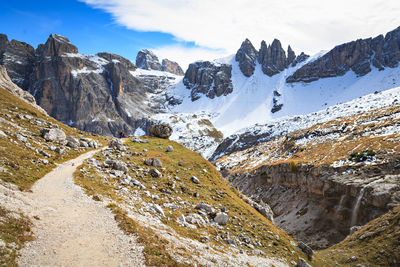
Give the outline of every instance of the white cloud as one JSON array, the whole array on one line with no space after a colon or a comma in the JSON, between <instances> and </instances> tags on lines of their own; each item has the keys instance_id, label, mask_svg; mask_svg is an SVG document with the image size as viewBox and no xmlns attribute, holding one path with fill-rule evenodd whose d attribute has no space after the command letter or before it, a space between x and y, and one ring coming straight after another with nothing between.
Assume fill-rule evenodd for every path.
<instances>
[{"instance_id":1,"label":"white cloud","mask_svg":"<svg viewBox=\"0 0 400 267\"><path fill-rule=\"evenodd\" d=\"M102 9L111 14L118 23L132 29L142 31L156 31L173 34L178 40L195 42L198 46L215 49L221 49L233 54L237 50L243 40L248 37L258 49L261 39L269 43L275 38L280 39L285 46L290 44L297 53L302 51L312 54L323 49L329 49L338 44L360 38L372 37L400 26L400 2L396 0L338 0L334 1L314 0L289 0L283 1L271 0L110 0L80 0L94 7ZM172 49L171 53L181 54L184 50L180 51ZM167 55L169 51L158 49Z\"/></svg>"},{"instance_id":2,"label":"white cloud","mask_svg":"<svg viewBox=\"0 0 400 267\"><path fill-rule=\"evenodd\" d=\"M161 59L166 58L177 62L181 66L184 71L187 69L189 64L194 62L198 60L212 60L220 58L229 55L225 50L210 49L199 47L186 47L179 45L169 45L156 48L151 50L159 57L161 63Z\"/></svg>"}]
</instances>

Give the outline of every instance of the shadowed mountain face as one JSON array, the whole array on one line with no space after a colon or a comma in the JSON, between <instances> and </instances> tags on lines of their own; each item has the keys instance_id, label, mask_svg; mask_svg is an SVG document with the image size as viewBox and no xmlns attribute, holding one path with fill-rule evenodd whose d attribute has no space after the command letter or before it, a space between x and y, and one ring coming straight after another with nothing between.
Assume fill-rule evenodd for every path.
<instances>
[{"instance_id":1,"label":"shadowed mountain face","mask_svg":"<svg viewBox=\"0 0 400 267\"><path fill-rule=\"evenodd\" d=\"M362 76L370 72L372 67L382 70L388 67L393 68L397 66L400 59L400 27L387 33L386 36L380 35L374 38L361 39L337 46L320 58L305 65L299 69L291 76L287 78L287 82L311 82L322 78L342 76L350 70L354 71L358 76Z\"/></svg>"},{"instance_id":2,"label":"shadowed mountain face","mask_svg":"<svg viewBox=\"0 0 400 267\"><path fill-rule=\"evenodd\" d=\"M33 94L38 104L42 107L52 116L58 120L83 130L104 135L116 135L120 130L132 134L138 126L146 129L149 121L144 118L158 110L157 102L151 106L146 104L148 95L166 88L173 82L174 78L150 76L136 76L131 73L137 69L130 61L118 55L106 53L100 53L96 55L83 55L78 53L78 49L65 37L58 35L50 35L45 44L40 44L36 50L27 44L13 40L9 42L7 36L1 34L0 39L1 64L5 66L10 77L17 85Z\"/></svg>"}]
</instances>

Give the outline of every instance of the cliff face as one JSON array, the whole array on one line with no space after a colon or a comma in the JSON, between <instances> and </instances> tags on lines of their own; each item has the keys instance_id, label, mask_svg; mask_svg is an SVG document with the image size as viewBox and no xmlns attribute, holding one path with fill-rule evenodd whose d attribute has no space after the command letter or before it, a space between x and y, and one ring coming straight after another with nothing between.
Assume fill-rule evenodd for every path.
<instances>
[{"instance_id":1,"label":"cliff face","mask_svg":"<svg viewBox=\"0 0 400 267\"><path fill-rule=\"evenodd\" d=\"M0 39L1 62L6 68L11 79L21 87L33 94L38 104L42 107L52 116L60 121L83 130L104 135L116 135L122 130L132 135L138 126L146 129L151 122L145 118L158 110L154 106L150 107L144 103L148 100L148 93L164 89L174 82L173 77L161 86L156 82L165 78L156 76L142 77L135 75L136 66L126 59L118 55L106 53L100 53L96 55L83 55L78 53L78 49L65 37L58 35L50 35L45 44L39 45L36 51L29 45L14 40L9 43L7 37L3 35ZM165 102L162 98L160 101Z\"/></svg>"},{"instance_id":2,"label":"cliff face","mask_svg":"<svg viewBox=\"0 0 400 267\"><path fill-rule=\"evenodd\" d=\"M184 74L183 70L182 69L179 65L179 64L175 62L168 59L164 59L162 60L162 64L160 64L159 59L153 52L147 49L142 49L144 50L139 51L136 58L136 64L139 68L147 70L155 70L168 72L179 76L183 76Z\"/></svg>"},{"instance_id":3,"label":"cliff face","mask_svg":"<svg viewBox=\"0 0 400 267\"><path fill-rule=\"evenodd\" d=\"M229 180L245 194L270 205L275 215L274 220L276 224L295 236L316 248L325 248L342 240L350 233L351 227L363 225L393 208L400 205L400 169L398 164L400 149L397 145L400 135L398 131L400 107L397 100L400 93L400 88L391 92L377 93L370 97L360 98L356 101L323 111L319 115L326 116L336 109L348 107L355 115L339 117L335 119L318 123L319 119L310 127L304 127L287 133L288 128L295 128L295 122L302 126L305 123L300 116L287 121L285 127L286 131L280 133L279 124L271 125L265 133L259 129L252 134L253 140L265 140L258 145L254 145L218 159L216 163L227 175ZM364 107L357 111L354 106L362 106L366 103L376 107L375 101L381 103L387 98L386 106L361 112ZM240 140L240 136L236 136L237 148L244 139ZM319 118L317 114L307 116L308 122L313 120L312 116Z\"/></svg>"},{"instance_id":4,"label":"cliff face","mask_svg":"<svg viewBox=\"0 0 400 267\"><path fill-rule=\"evenodd\" d=\"M387 68L395 68L400 60L400 27L387 33L386 36L380 35L374 38L362 39L347 43L337 46L323 56L316 60L305 65L299 69L291 76L287 78L287 82L311 82L323 78L341 76L351 70L355 72L358 76L362 76L370 72L372 66L380 70Z\"/></svg>"},{"instance_id":5,"label":"cliff face","mask_svg":"<svg viewBox=\"0 0 400 267\"><path fill-rule=\"evenodd\" d=\"M191 90L191 94L192 102L200 98L200 94L206 95L208 97L212 99L215 97L217 97L231 93L233 89L231 78L231 73L232 69L231 65L214 63L207 61L199 61L189 65L189 67L184 76L183 82L186 87Z\"/></svg>"}]
</instances>

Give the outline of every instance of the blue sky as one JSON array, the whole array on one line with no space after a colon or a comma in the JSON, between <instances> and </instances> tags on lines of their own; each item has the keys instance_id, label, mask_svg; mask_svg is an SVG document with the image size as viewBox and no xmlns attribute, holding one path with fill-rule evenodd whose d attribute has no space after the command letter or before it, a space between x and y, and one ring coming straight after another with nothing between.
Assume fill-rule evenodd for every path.
<instances>
[{"instance_id":1,"label":"blue sky","mask_svg":"<svg viewBox=\"0 0 400 267\"><path fill-rule=\"evenodd\" d=\"M92 54L105 51L122 55L134 62L137 52L143 48L152 49L160 58L168 58L178 62L185 69L189 63L200 59L209 60L235 53L244 39L249 38L258 49L262 39L270 44L274 38L278 38L285 48L290 44L297 54L303 51L311 55L322 50L327 50L338 44L360 38L373 37L391 30L400 26L400 0L337 0L333 1L307 0L192 0L50 0L3 0L0 5L0 33L8 34L9 38L27 42L35 47L46 40L51 33L61 34L69 38L78 48L81 53Z\"/></svg>"},{"instance_id":2,"label":"blue sky","mask_svg":"<svg viewBox=\"0 0 400 267\"><path fill-rule=\"evenodd\" d=\"M11 1L2 1L0 11L0 33L6 34L9 38L27 42L36 48L38 44L43 43L46 41L50 33L55 33L63 35L69 38L72 43L78 47L80 53L89 54L105 51L122 55L134 61L138 51L143 48L152 48L173 43L175 38L170 34L155 32L142 32L131 30L114 22L110 14L103 12L102 10L94 9L84 3L72 0L58 1L46 1L15 0Z\"/></svg>"}]
</instances>

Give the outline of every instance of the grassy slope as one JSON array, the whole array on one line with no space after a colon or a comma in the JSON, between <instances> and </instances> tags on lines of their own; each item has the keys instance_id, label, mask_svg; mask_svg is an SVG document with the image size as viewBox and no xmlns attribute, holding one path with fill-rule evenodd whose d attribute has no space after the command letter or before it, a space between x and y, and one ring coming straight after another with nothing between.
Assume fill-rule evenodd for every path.
<instances>
[{"instance_id":1,"label":"grassy slope","mask_svg":"<svg viewBox=\"0 0 400 267\"><path fill-rule=\"evenodd\" d=\"M389 119L385 117L391 114L395 114L400 112L400 105L394 105L392 106L366 112L356 115L338 118L324 123L320 123L306 129L290 133L290 136L279 137L245 150L236 152L221 158L217 160L217 165L226 165L236 158L238 158L240 163L235 165L230 171L235 172L250 171L256 169L265 164L275 164L295 162L300 163L316 165L331 164L336 161L341 160L347 160L353 152L360 152L370 149L379 152L377 156L378 161L382 161L394 154L400 154L400 134L396 132L386 135L365 135L370 132L378 131L392 125L400 124L400 116L395 116ZM309 133L314 133L321 136L314 142L310 142L304 145L297 145L296 142L301 139ZM327 133L331 133L330 137L325 139L322 137ZM259 162L260 158L266 159ZM339 136L334 136L336 132Z\"/></svg>"},{"instance_id":2,"label":"grassy slope","mask_svg":"<svg viewBox=\"0 0 400 267\"><path fill-rule=\"evenodd\" d=\"M42 177L56 166L55 164L63 162L76 157L86 151L82 149L76 150L68 150L62 155L53 152L48 149L46 144L42 145L38 142L46 143L40 136L40 129L46 127L46 125L41 126L32 121L25 118L20 120L16 114L29 115L37 119L41 119L48 123L57 124L66 134L77 137L81 136L99 140L101 143L105 144L107 138L92 136L84 132L69 127L42 113L29 104L23 101L0 87L0 129L9 135L16 143L12 142L7 138L0 138L0 166L7 171L0 172L0 178L4 181L18 185L23 190L29 189L35 181ZM50 163L46 165L38 162L39 158L44 158L43 156L28 148L14 136L8 134L22 134L26 133L28 141L35 149L41 149L52 155L49 159ZM1 123L1 118L9 122L13 124ZM11 119L6 116L6 114L12 115Z\"/></svg>"},{"instance_id":3,"label":"grassy slope","mask_svg":"<svg viewBox=\"0 0 400 267\"><path fill-rule=\"evenodd\" d=\"M183 236L198 240L205 235L210 236L210 244L224 251L230 247L222 240L215 240L215 236L225 236L227 232L232 239L242 233L253 240L257 240L263 245L255 248L266 253L268 257L285 259L289 262L296 261L298 257L307 258L304 254L290 244L291 238L283 231L278 228L243 201L234 187L224 179L211 163L207 161L198 154L187 149L175 142L168 140L148 137L149 143L138 143L128 142L129 151L119 159L127 162L130 170L129 175L144 184L151 195L160 195L160 200L154 200L142 194L143 201L156 203L162 206L164 202L185 201L196 204L202 201L216 207L225 207L228 212L230 221L222 230L209 226L203 227L195 230L181 226L175 220L182 214L197 213L192 204L184 210L178 209L163 208L167 216L161 221ZM76 182L82 186L88 193L93 195L100 194L104 197L112 198L118 202L124 201L116 192L114 180L109 178L107 183L102 175L85 165L86 172L76 172ZM163 163L163 168L158 168L163 174L163 178L153 178L149 175L143 176L135 174L131 169L148 168L144 163L144 159L158 157ZM200 184L194 184L191 180L192 175L200 179ZM99 153L94 157L103 162L106 157ZM146 149L143 156L134 156L131 152L141 152ZM165 152L168 145L174 146L174 152ZM127 186L131 192L140 191L137 187ZM167 190L172 192L165 197L159 192ZM248 252L252 250L243 244L239 247ZM181 160L183 162L182 167L177 163ZM200 197L194 197L194 193L198 193ZM154 184L157 188L151 189ZM202 172L203 168L208 172ZM279 235L279 241L275 236Z\"/></svg>"},{"instance_id":4,"label":"grassy slope","mask_svg":"<svg viewBox=\"0 0 400 267\"><path fill-rule=\"evenodd\" d=\"M60 163L76 157L81 154L87 151L83 149L75 150L67 150L62 156L48 149L47 145L52 143L46 143L39 135L40 129L46 127L49 123L58 125L66 134L79 138L80 136L87 137L98 140L100 143L105 144L107 139L103 137L96 137L69 127L42 113L27 103L0 87L0 129L8 135L8 139L0 137L0 180L17 185L22 190L29 190L33 184L56 166L56 163ZM29 219L22 214L16 213L8 210L0 204L0 242L4 242L5 246L0 246L0 266L16 266L15 260L18 254L18 250L22 248L25 242L34 238L30 229L31 223ZM52 156L48 159L50 164L42 164L37 161L45 157L24 146L24 144L11 134L24 134L34 149L42 149ZM21 119L17 117L18 114L31 116L35 119L41 119L47 123L39 127L34 120L29 120L25 118ZM11 119L5 115L7 114L11 115Z\"/></svg>"}]
</instances>

